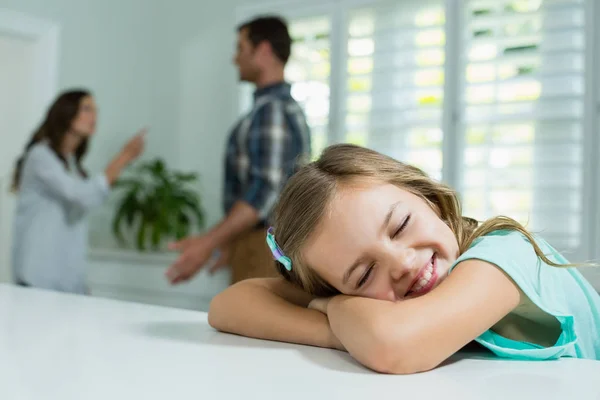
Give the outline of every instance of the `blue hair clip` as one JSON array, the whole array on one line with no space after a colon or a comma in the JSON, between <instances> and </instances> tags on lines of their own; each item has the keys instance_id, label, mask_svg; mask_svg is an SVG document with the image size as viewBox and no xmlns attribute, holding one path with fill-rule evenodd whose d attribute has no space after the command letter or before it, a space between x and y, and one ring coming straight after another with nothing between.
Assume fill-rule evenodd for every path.
<instances>
[{"instance_id":1,"label":"blue hair clip","mask_svg":"<svg viewBox=\"0 0 600 400\"><path fill-rule=\"evenodd\" d=\"M292 262L289 257L285 256L283 252L277 243L274 236L273 231L273 227L270 227L267 232L266 241L272 253L275 260L279 262L284 266L287 271L292 271Z\"/></svg>"}]
</instances>

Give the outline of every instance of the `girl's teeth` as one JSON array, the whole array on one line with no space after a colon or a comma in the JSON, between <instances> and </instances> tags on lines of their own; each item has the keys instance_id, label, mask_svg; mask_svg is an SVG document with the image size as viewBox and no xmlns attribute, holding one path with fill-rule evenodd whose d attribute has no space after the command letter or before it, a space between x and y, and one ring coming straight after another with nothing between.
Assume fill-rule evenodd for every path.
<instances>
[{"instance_id":1,"label":"girl's teeth","mask_svg":"<svg viewBox=\"0 0 600 400\"><path fill-rule=\"evenodd\" d=\"M433 261L432 261L427 268L423 276L413 287L411 291L412 293L417 292L421 290L427 285L433 274Z\"/></svg>"}]
</instances>

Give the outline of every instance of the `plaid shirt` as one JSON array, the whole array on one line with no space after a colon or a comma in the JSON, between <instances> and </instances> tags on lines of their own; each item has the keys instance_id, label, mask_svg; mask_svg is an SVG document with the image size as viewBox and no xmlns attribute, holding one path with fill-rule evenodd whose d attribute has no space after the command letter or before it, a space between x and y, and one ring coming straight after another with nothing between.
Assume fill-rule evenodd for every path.
<instances>
[{"instance_id":1,"label":"plaid shirt","mask_svg":"<svg viewBox=\"0 0 600 400\"><path fill-rule=\"evenodd\" d=\"M299 165L309 160L311 151L310 132L303 110L291 95L291 86L284 82L256 90L254 94L254 104L250 113L240 120L232 132L227 145L225 169L224 206L227 214L236 202L241 200L249 204L258 211L260 221L259 225L266 225L282 190L288 179L297 169Z\"/></svg>"}]
</instances>

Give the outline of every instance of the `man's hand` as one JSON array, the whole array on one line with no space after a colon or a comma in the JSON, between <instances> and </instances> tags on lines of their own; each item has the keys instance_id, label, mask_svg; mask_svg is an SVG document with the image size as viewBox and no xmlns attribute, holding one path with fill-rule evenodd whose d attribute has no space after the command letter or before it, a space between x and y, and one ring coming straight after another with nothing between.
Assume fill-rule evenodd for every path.
<instances>
[{"instance_id":1,"label":"man's hand","mask_svg":"<svg viewBox=\"0 0 600 400\"><path fill-rule=\"evenodd\" d=\"M213 265L211 265L209 272L212 274L220 269L229 265L231 254L231 245L226 245L219 248L219 255Z\"/></svg>"},{"instance_id":2,"label":"man's hand","mask_svg":"<svg viewBox=\"0 0 600 400\"><path fill-rule=\"evenodd\" d=\"M194 276L206 263L210 258L215 248L210 236L203 235L186 238L178 242L173 243L169 245L169 249L181 252L179 257L167 270L166 275L171 284L176 284L187 280Z\"/></svg>"}]
</instances>

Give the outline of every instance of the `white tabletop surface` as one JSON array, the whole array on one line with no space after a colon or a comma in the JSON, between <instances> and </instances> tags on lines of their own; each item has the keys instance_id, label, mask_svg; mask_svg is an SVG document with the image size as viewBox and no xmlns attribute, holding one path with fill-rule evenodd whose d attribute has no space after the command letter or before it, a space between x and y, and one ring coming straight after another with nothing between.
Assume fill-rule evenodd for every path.
<instances>
[{"instance_id":1,"label":"white tabletop surface","mask_svg":"<svg viewBox=\"0 0 600 400\"><path fill-rule=\"evenodd\" d=\"M381 375L367 370L339 351L256 340L215 332L208 324L204 313L53 293L0 285L0 400L39 399L103 399L276 399L281 400L308 399L371 399L382 397L397 399L545 399L600 399L600 362L570 359L548 362L522 362L494 359L481 355L459 355L446 365L431 372L408 376Z\"/></svg>"}]
</instances>

